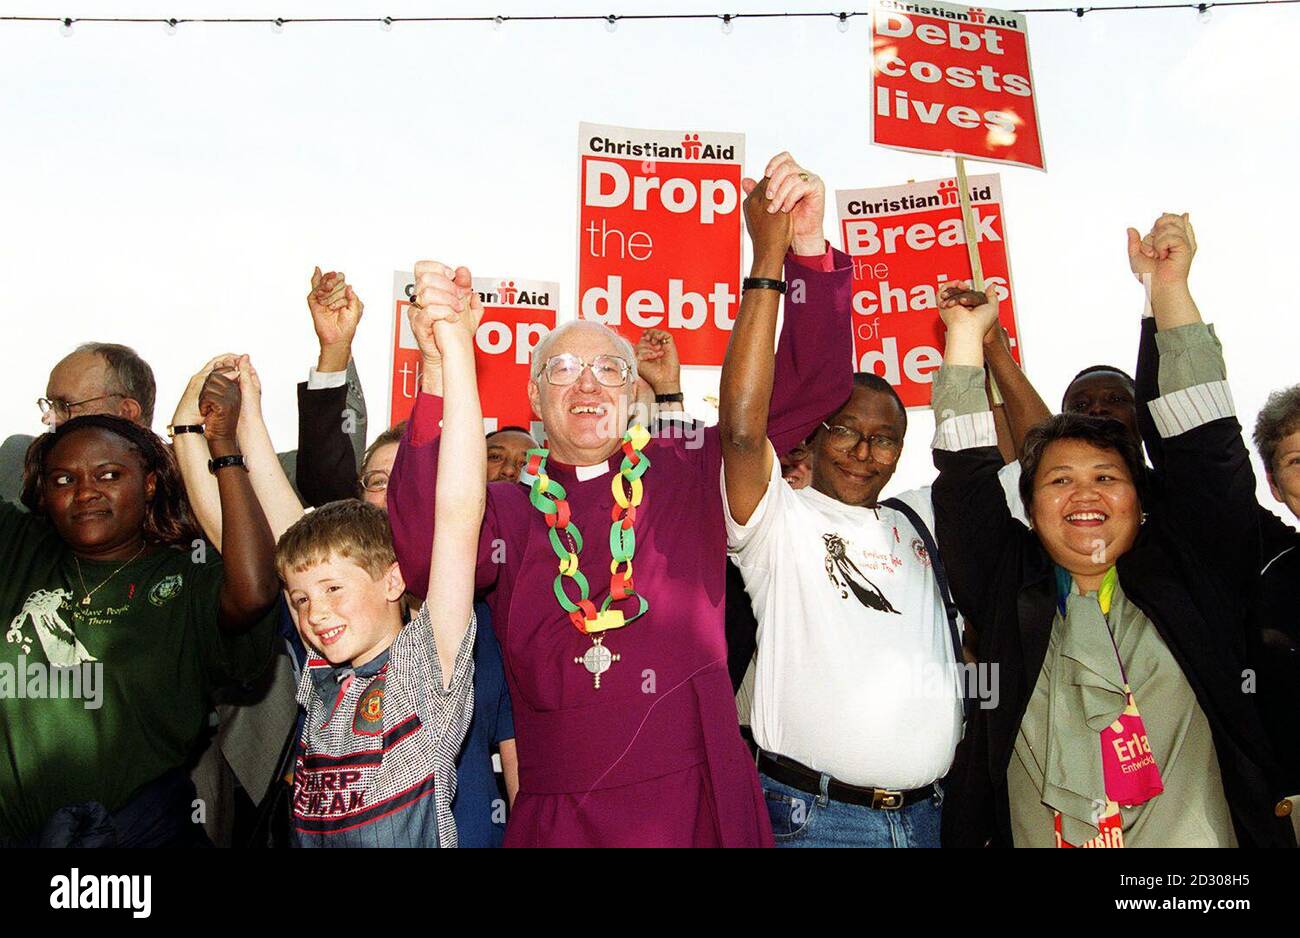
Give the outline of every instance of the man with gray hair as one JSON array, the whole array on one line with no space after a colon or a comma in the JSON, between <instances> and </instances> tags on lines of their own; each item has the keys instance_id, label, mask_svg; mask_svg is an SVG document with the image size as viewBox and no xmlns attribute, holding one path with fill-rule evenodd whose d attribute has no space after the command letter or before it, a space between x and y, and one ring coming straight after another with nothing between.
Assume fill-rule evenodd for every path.
<instances>
[{"instance_id":1,"label":"man with gray hair","mask_svg":"<svg viewBox=\"0 0 1300 938\"><path fill-rule=\"evenodd\" d=\"M156 389L152 368L132 349L119 343L89 342L81 345L55 365L50 374L44 396L37 399L42 422L51 430L73 417L94 414L105 414L122 417L148 429L152 423ZM29 435L11 435L0 446L0 498L17 503L21 487L23 460L28 447L34 438Z\"/></svg>"}]
</instances>

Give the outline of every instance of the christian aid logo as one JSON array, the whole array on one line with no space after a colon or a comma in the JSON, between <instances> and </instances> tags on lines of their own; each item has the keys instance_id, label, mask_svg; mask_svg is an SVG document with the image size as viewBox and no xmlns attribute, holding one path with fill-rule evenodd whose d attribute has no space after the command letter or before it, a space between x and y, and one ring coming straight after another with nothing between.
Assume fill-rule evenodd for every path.
<instances>
[{"instance_id":1,"label":"christian aid logo","mask_svg":"<svg viewBox=\"0 0 1300 938\"><path fill-rule=\"evenodd\" d=\"M948 205L959 204L960 198L956 180L944 180L939 183L937 193L940 198L943 205Z\"/></svg>"},{"instance_id":2,"label":"christian aid logo","mask_svg":"<svg viewBox=\"0 0 1300 938\"><path fill-rule=\"evenodd\" d=\"M529 363L532 351L550 329L549 325L540 322L518 321L506 322L484 318L475 332L475 343L478 350L486 355L504 356L511 352L515 364L525 365ZM485 306L532 306L552 310L549 290L519 288L514 280L501 280L496 290L477 290L478 294ZM403 324L403 348L417 348L414 337L409 335L409 326ZM406 283L404 291L408 301L413 298L415 290L414 283Z\"/></svg>"},{"instance_id":3,"label":"christian aid logo","mask_svg":"<svg viewBox=\"0 0 1300 938\"><path fill-rule=\"evenodd\" d=\"M698 133L688 133L684 135L682 146L685 158L693 160L699 159L703 149L703 145L700 141Z\"/></svg>"},{"instance_id":4,"label":"christian aid logo","mask_svg":"<svg viewBox=\"0 0 1300 938\"><path fill-rule=\"evenodd\" d=\"M501 305L521 305L545 307L550 307L551 303L548 291L533 290L517 287L515 280L500 280L495 290L479 290L479 296L483 303L488 306Z\"/></svg>"},{"instance_id":5,"label":"christian aid logo","mask_svg":"<svg viewBox=\"0 0 1300 938\"><path fill-rule=\"evenodd\" d=\"M971 8L968 10L969 22L976 24L981 24L987 21L985 11L981 8Z\"/></svg>"}]
</instances>

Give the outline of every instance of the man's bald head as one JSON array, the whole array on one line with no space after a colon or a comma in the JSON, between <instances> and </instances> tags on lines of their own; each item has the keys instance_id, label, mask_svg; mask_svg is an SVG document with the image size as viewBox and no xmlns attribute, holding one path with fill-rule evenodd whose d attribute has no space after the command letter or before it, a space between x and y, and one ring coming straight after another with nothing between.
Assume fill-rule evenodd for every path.
<instances>
[{"instance_id":1,"label":"man's bald head","mask_svg":"<svg viewBox=\"0 0 1300 938\"><path fill-rule=\"evenodd\" d=\"M123 417L147 428L152 425L156 390L152 368L129 347L112 343L87 343L79 347L56 364L50 373L45 395L48 400L72 405L70 413L56 416L46 415L47 424L73 416L92 414L108 414Z\"/></svg>"}]
</instances>

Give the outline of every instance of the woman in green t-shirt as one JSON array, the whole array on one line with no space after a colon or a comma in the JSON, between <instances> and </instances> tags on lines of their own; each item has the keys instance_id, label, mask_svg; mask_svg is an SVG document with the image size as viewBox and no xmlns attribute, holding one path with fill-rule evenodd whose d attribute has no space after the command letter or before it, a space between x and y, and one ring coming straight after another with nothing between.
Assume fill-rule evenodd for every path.
<instances>
[{"instance_id":1,"label":"woman in green t-shirt","mask_svg":"<svg viewBox=\"0 0 1300 938\"><path fill-rule=\"evenodd\" d=\"M7 623L0 664L0 843L107 845L201 844L203 812L184 769L205 728L213 692L222 685L255 679L271 658L277 586L272 535L242 466L235 433L241 397L234 373L216 370L207 376L201 397L202 431L211 447L226 535L222 558L195 537L172 450L150 431L120 418L98 415L75 418L33 441L24 468L23 501L31 513L4 504L0 512L0 625Z\"/></svg>"}]
</instances>

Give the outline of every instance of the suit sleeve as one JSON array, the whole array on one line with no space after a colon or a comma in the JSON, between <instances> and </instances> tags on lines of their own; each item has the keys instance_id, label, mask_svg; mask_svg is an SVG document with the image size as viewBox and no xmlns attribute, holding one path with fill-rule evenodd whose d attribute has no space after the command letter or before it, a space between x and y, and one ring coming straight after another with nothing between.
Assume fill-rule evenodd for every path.
<instances>
[{"instance_id":1,"label":"suit sleeve","mask_svg":"<svg viewBox=\"0 0 1300 938\"><path fill-rule=\"evenodd\" d=\"M296 471L297 488L308 506L318 507L332 501L355 497L357 493L358 463L348 430L356 416L348 414L348 385L313 389L304 381L297 386L299 420Z\"/></svg>"},{"instance_id":2,"label":"suit sleeve","mask_svg":"<svg viewBox=\"0 0 1300 938\"><path fill-rule=\"evenodd\" d=\"M1231 595L1249 595L1260 569L1260 512L1256 496L1256 481L1228 384L1220 343L1209 325L1193 324L1157 333L1160 396L1149 403L1151 417L1163 444L1165 478L1161 520L1204 560L1204 568L1220 579Z\"/></svg>"},{"instance_id":3,"label":"suit sleeve","mask_svg":"<svg viewBox=\"0 0 1300 938\"><path fill-rule=\"evenodd\" d=\"M1163 469L1163 441L1157 430L1149 408L1150 403L1160 396L1158 380L1159 356L1156 343L1156 325L1153 316L1144 316L1142 320L1138 356L1135 372L1136 413L1139 430L1152 467L1158 470Z\"/></svg>"}]
</instances>

